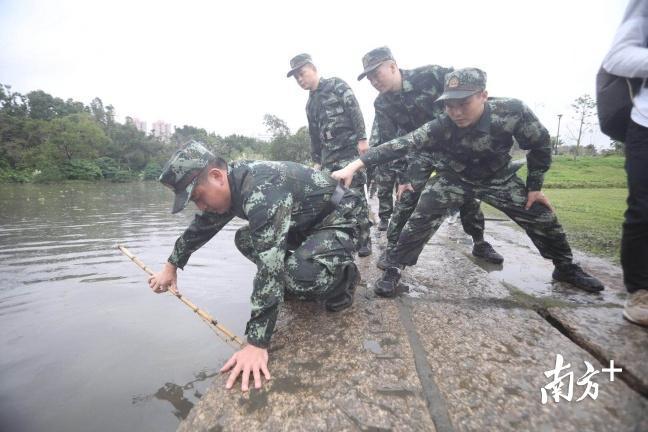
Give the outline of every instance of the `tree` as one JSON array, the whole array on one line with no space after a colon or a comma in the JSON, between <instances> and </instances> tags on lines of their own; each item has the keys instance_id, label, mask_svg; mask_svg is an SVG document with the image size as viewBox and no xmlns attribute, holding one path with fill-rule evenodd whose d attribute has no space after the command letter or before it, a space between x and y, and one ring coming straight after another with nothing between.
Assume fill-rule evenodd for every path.
<instances>
[{"instance_id":1,"label":"tree","mask_svg":"<svg viewBox=\"0 0 648 432\"><path fill-rule=\"evenodd\" d=\"M97 157L102 149L107 147L110 142L103 129L88 114L82 113L54 119L51 124L49 143L54 154L52 155L55 160L70 161L73 159L93 159Z\"/></svg>"},{"instance_id":2,"label":"tree","mask_svg":"<svg viewBox=\"0 0 648 432\"><path fill-rule=\"evenodd\" d=\"M55 100L53 96L41 90L38 90L27 93L27 97L29 108L29 116L31 119L46 120L50 120L57 116L55 109ZM62 103L62 100L58 100Z\"/></svg>"},{"instance_id":3,"label":"tree","mask_svg":"<svg viewBox=\"0 0 648 432\"><path fill-rule=\"evenodd\" d=\"M267 131L272 135L273 139L279 136L284 135L290 135L290 131L285 121L272 114L265 114L263 122L265 126Z\"/></svg>"},{"instance_id":4,"label":"tree","mask_svg":"<svg viewBox=\"0 0 648 432\"><path fill-rule=\"evenodd\" d=\"M106 112L102 100L97 97L92 100L90 104L90 109L91 113L97 122L103 125L107 125Z\"/></svg>"},{"instance_id":5,"label":"tree","mask_svg":"<svg viewBox=\"0 0 648 432\"><path fill-rule=\"evenodd\" d=\"M575 115L576 119L579 123L579 128L576 140L576 149L574 157L578 156L580 147L583 130L586 127L591 126L590 119L595 114L596 104L594 100L587 93L573 100L572 107L575 111Z\"/></svg>"},{"instance_id":6,"label":"tree","mask_svg":"<svg viewBox=\"0 0 648 432\"><path fill-rule=\"evenodd\" d=\"M306 127L301 127L294 135L281 133L277 134L272 140L270 144L270 150L269 155L271 160L288 161L292 161L302 163L308 163L310 160L310 138Z\"/></svg>"}]
</instances>

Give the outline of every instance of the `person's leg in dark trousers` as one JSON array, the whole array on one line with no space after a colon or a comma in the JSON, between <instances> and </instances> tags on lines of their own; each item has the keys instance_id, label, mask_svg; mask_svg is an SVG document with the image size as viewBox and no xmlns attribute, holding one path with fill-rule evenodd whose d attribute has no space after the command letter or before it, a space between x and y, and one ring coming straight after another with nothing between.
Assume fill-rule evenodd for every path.
<instances>
[{"instance_id":1,"label":"person's leg in dark trousers","mask_svg":"<svg viewBox=\"0 0 648 432\"><path fill-rule=\"evenodd\" d=\"M407 221L401 232L395 247L388 251L387 259L388 265L385 266L383 275L374 283L374 292L378 295L384 297L392 297L396 295L401 271L405 266L412 266L416 264L419 256L428 241L438 229L445 219L448 209L458 208L462 207L466 199L471 199L465 195L471 195L464 188L444 177L440 176L428 182L422 192L415 209Z\"/></svg>"},{"instance_id":2,"label":"person's leg in dark trousers","mask_svg":"<svg viewBox=\"0 0 648 432\"><path fill-rule=\"evenodd\" d=\"M625 166L628 183L628 189L627 208L623 225L621 248L621 261L626 289L630 294L624 314L628 319L639 324L648 325L648 129L631 121L627 133L625 148Z\"/></svg>"},{"instance_id":3,"label":"person's leg in dark trousers","mask_svg":"<svg viewBox=\"0 0 648 432\"><path fill-rule=\"evenodd\" d=\"M475 188L476 196L504 213L524 229L542 256L553 261L555 267L552 277L556 280L569 283L588 292L597 292L604 289L602 283L596 278L583 271L573 260L572 252L563 229L557 218L556 214L548 207L537 202L528 209L524 209L528 198L526 188L523 181L515 175L509 179L491 183Z\"/></svg>"},{"instance_id":4,"label":"person's leg in dark trousers","mask_svg":"<svg viewBox=\"0 0 648 432\"><path fill-rule=\"evenodd\" d=\"M396 184L396 173L388 163L387 165L377 167L375 170L375 180L377 183L377 192L379 203L379 217L380 219L379 230L383 231L387 229L387 225L391 217L393 212L394 192L394 188Z\"/></svg>"}]
</instances>

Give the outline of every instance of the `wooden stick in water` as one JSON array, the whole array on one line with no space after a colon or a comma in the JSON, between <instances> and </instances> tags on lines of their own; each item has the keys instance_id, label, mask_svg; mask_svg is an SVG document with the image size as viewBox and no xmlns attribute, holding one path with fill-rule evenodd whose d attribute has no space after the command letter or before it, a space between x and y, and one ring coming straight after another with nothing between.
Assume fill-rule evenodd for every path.
<instances>
[{"instance_id":1,"label":"wooden stick in water","mask_svg":"<svg viewBox=\"0 0 648 432\"><path fill-rule=\"evenodd\" d=\"M177 291L168 290L172 294L190 308L204 321L214 330L217 335L232 347L239 349L243 346L243 341L235 334L221 324L205 311L199 308L189 300ZM150 276L155 273L136 256L129 251L124 245L118 245L117 248Z\"/></svg>"}]
</instances>

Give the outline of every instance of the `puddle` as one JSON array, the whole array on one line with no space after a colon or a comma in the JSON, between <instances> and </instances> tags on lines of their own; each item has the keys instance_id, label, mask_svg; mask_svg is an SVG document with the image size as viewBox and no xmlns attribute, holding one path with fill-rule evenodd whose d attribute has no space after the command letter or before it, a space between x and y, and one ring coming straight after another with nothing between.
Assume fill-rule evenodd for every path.
<instances>
[{"instance_id":1,"label":"puddle","mask_svg":"<svg viewBox=\"0 0 648 432\"><path fill-rule=\"evenodd\" d=\"M378 355L383 354L383 351L381 346L379 342L374 340L364 340L363 343L363 347L367 350L373 353Z\"/></svg>"}]
</instances>

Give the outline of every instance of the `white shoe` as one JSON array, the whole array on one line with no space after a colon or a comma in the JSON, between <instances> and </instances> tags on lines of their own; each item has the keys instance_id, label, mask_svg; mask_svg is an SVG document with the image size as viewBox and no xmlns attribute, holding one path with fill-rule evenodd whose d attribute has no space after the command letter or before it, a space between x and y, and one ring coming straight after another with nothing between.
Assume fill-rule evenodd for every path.
<instances>
[{"instance_id":1,"label":"white shoe","mask_svg":"<svg viewBox=\"0 0 648 432\"><path fill-rule=\"evenodd\" d=\"M628 295L625 305L623 315L627 320L640 325L648 327L648 289L640 289Z\"/></svg>"}]
</instances>

